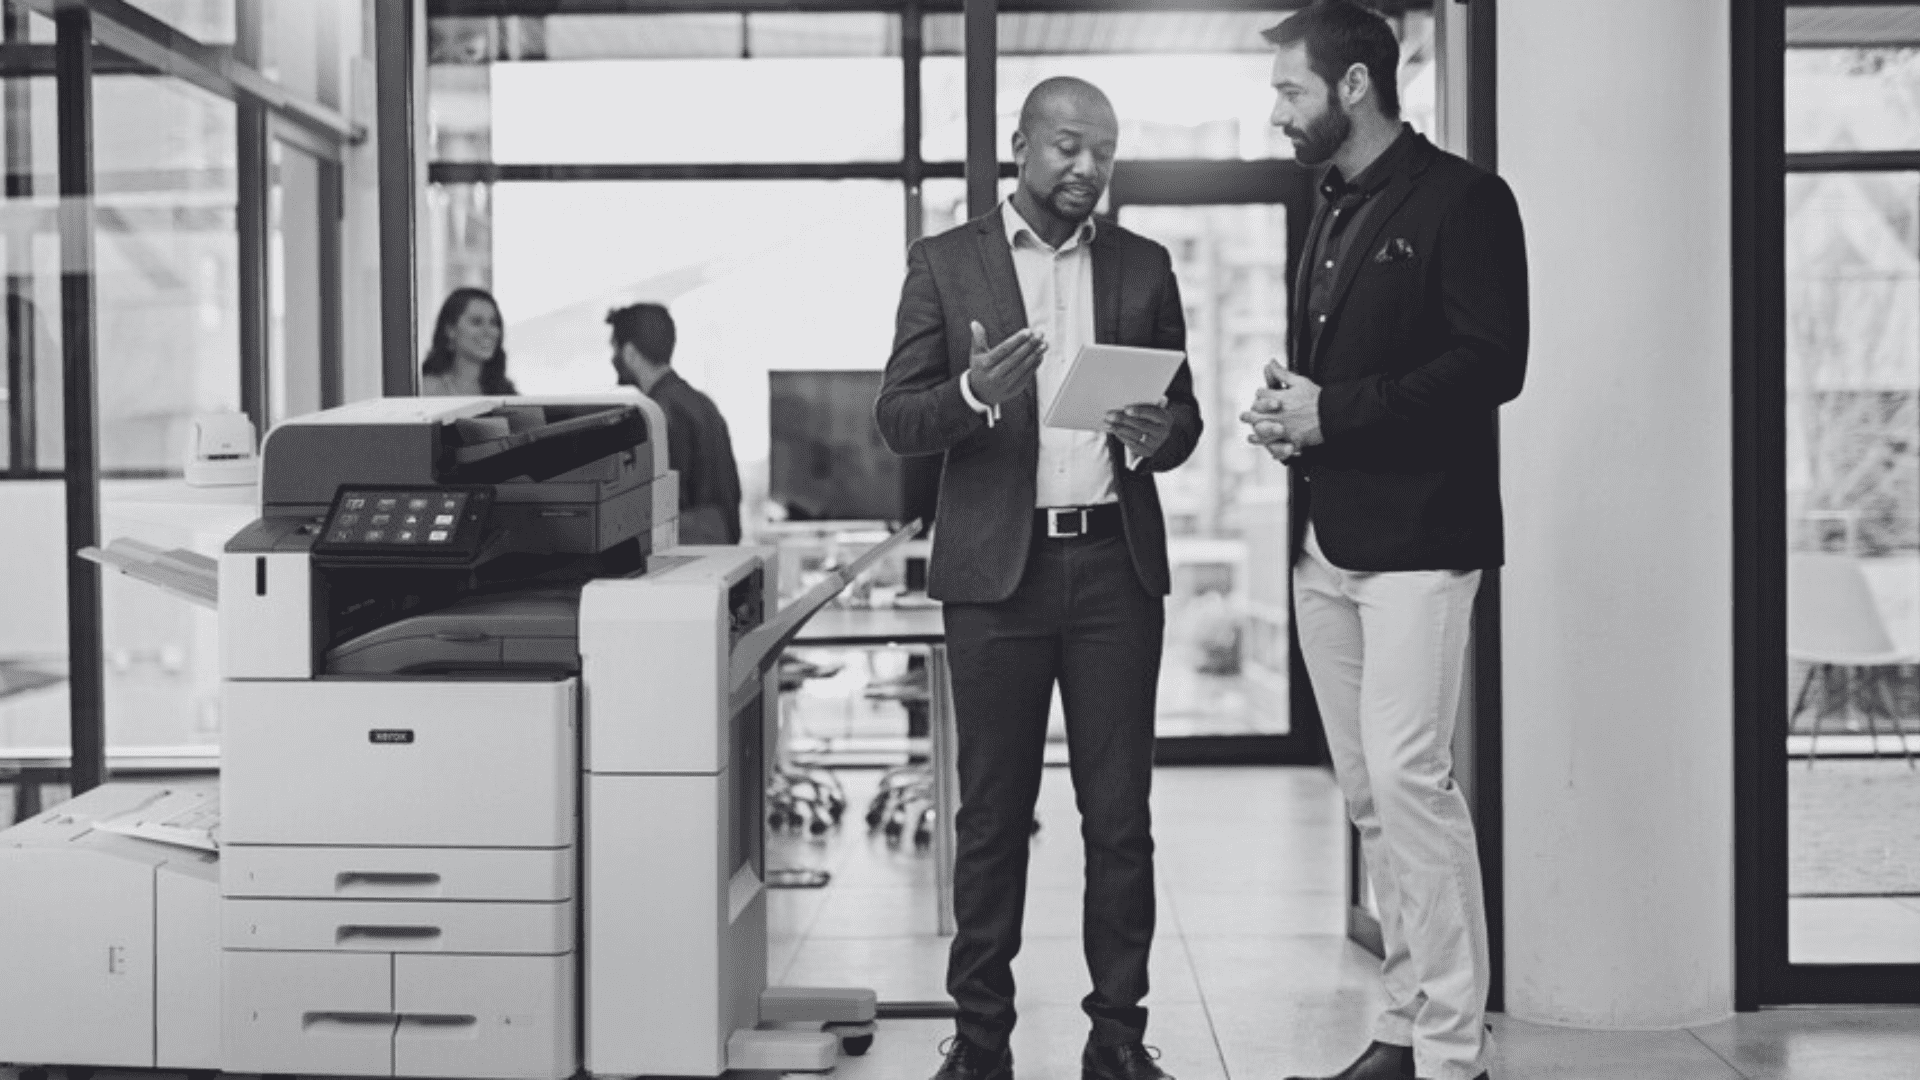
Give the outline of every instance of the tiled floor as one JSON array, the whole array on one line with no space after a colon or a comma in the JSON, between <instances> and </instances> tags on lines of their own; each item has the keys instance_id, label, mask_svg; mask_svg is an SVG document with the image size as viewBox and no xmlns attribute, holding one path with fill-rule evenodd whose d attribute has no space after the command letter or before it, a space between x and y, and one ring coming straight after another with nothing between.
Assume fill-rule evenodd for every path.
<instances>
[{"instance_id":1,"label":"tiled floor","mask_svg":"<svg viewBox=\"0 0 1920 1080\"><path fill-rule=\"evenodd\" d=\"M1269 1080L1336 1071L1366 1040L1366 1024L1379 996L1373 958L1344 939L1340 807L1328 774L1307 769L1163 769L1154 795L1161 919L1153 959L1149 1041L1164 1051L1163 1066L1180 1080ZM1910 1080L1920 1079L1920 1009L1819 1009L1744 1014L1706 1028L1663 1032L1592 1032L1545 1027L1496 1016L1496 1080ZM885 1001L942 999L946 941L936 935L930 856L868 836L858 816L877 773L848 771L842 775L856 802L841 833L822 840L781 840L769 852L770 865L811 865L834 871L828 888L774 893L771 977L789 985L871 985ZM1039 809L1044 828L1034 842L1025 945L1016 966L1021 1014L1013 1048L1021 1080L1075 1080L1086 1025L1077 1003L1087 986L1078 937L1080 846L1066 770L1050 769ZM839 1080L924 1080L938 1065L936 1046L952 1029L946 1020L889 1020L865 1057L842 1060Z\"/></svg>"}]
</instances>

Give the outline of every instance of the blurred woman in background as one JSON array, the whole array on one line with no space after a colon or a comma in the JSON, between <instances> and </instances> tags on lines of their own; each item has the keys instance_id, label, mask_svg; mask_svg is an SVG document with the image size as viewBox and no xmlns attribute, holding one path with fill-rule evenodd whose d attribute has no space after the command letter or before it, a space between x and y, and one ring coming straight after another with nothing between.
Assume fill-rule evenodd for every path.
<instances>
[{"instance_id":1,"label":"blurred woman in background","mask_svg":"<svg viewBox=\"0 0 1920 1080\"><path fill-rule=\"evenodd\" d=\"M514 395L517 391L506 373L506 355L503 348L503 325L496 302L486 290L464 286L451 292L439 311L430 349L422 365L421 396Z\"/></svg>"}]
</instances>

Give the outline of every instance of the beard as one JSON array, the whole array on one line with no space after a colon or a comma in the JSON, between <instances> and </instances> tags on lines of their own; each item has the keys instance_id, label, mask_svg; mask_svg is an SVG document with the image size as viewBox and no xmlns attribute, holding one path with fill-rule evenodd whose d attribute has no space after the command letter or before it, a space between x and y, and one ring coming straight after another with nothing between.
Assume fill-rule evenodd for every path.
<instances>
[{"instance_id":1,"label":"beard","mask_svg":"<svg viewBox=\"0 0 1920 1080\"><path fill-rule=\"evenodd\" d=\"M1290 128L1285 132L1295 145L1296 160L1302 165L1317 166L1328 162L1351 135L1352 122L1338 98L1330 95L1327 109L1320 116L1309 122L1305 130L1297 134Z\"/></svg>"},{"instance_id":2,"label":"beard","mask_svg":"<svg viewBox=\"0 0 1920 1080\"><path fill-rule=\"evenodd\" d=\"M1099 202L1100 192L1084 185L1063 183L1052 187L1042 202L1058 218L1076 225L1088 219L1093 213ZM1090 192L1083 205L1079 203L1079 192Z\"/></svg>"}]
</instances>

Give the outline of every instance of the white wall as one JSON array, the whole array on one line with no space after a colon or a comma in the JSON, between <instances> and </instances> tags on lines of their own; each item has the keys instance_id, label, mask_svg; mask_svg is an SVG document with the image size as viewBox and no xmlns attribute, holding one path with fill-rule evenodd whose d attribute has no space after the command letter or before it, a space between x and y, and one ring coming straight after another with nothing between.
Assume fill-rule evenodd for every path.
<instances>
[{"instance_id":1,"label":"white wall","mask_svg":"<svg viewBox=\"0 0 1920 1080\"><path fill-rule=\"evenodd\" d=\"M1499 9L1499 165L1517 192L1529 237L1534 332L1528 386L1502 422L1509 553L1504 599L1507 1006L1516 1017L1597 1028L1659 1028L1707 1022L1730 1012L1732 975L1729 0L1529 0Z\"/></svg>"}]
</instances>

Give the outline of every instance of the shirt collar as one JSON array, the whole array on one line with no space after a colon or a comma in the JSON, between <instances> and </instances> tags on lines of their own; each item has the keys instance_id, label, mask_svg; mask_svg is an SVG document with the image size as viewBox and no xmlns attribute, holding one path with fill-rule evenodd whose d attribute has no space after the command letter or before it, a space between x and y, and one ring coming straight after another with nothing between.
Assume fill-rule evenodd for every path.
<instances>
[{"instance_id":1,"label":"shirt collar","mask_svg":"<svg viewBox=\"0 0 1920 1080\"><path fill-rule=\"evenodd\" d=\"M1027 241L1046 249L1063 253L1072 250L1078 246L1090 245L1094 239L1097 231L1095 220L1091 215L1083 222L1060 248L1052 249L1041 239L1008 197L1001 204L1002 218L1009 246L1017 250L1022 243L1021 236L1027 237Z\"/></svg>"},{"instance_id":2,"label":"shirt collar","mask_svg":"<svg viewBox=\"0 0 1920 1080\"><path fill-rule=\"evenodd\" d=\"M1400 170L1418 137L1411 125L1403 123L1400 133L1384 152L1350 181L1341 176L1337 168L1329 168L1323 178L1321 186L1322 194L1331 201L1352 192L1370 196L1383 188Z\"/></svg>"}]
</instances>

